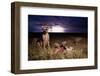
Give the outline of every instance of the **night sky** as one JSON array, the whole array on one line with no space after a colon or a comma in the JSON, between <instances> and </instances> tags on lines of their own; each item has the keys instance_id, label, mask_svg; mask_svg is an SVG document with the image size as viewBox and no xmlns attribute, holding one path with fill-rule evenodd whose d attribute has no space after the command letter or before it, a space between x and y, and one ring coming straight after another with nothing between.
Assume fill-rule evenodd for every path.
<instances>
[{"instance_id":1,"label":"night sky","mask_svg":"<svg viewBox=\"0 0 100 76\"><path fill-rule=\"evenodd\" d=\"M59 28L57 27L59 30L58 32L69 33L87 33L88 29L87 31L88 27L88 18L86 17L78 17L64 16L51 16L37 15L28 15L28 31L31 32L42 32L41 26L45 24L49 24L48 25L51 29L52 27L56 28L57 25L58 27L59 25ZM60 30L60 26L63 30L64 31L60 31ZM52 32L53 32L57 31L56 30L54 31L54 28Z\"/></svg>"}]
</instances>

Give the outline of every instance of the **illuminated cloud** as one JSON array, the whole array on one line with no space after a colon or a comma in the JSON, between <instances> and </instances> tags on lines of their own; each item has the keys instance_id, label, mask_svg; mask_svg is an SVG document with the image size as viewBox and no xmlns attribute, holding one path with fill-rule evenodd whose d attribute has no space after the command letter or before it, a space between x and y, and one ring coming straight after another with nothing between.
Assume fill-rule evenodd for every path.
<instances>
[{"instance_id":1,"label":"illuminated cloud","mask_svg":"<svg viewBox=\"0 0 100 76\"><path fill-rule=\"evenodd\" d=\"M64 32L64 28L60 26L51 26L53 27L49 29L49 32Z\"/></svg>"}]
</instances>

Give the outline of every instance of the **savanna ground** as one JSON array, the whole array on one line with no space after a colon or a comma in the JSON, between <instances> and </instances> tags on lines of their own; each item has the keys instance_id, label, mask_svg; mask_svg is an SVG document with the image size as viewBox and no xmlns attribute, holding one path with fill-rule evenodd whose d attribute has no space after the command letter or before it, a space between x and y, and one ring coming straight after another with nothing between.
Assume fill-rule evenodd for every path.
<instances>
[{"instance_id":1,"label":"savanna ground","mask_svg":"<svg viewBox=\"0 0 100 76\"><path fill-rule=\"evenodd\" d=\"M78 34L77 32L77 34L73 33L75 34L67 33L69 34L65 33L52 33L48 34L50 35L50 48L44 49L38 46L36 42L39 37L41 37L41 33L29 33L28 46L28 60L44 60L59 59L70 59L83 58L87 58L88 56L88 52L87 47L88 49L87 44L88 44L87 41L87 34L81 34L83 33ZM65 49L62 53L58 53L57 55L54 55L54 47L55 45L53 44L57 43L60 44L64 41L66 41L66 46L65 44L66 49L66 51Z\"/></svg>"}]
</instances>

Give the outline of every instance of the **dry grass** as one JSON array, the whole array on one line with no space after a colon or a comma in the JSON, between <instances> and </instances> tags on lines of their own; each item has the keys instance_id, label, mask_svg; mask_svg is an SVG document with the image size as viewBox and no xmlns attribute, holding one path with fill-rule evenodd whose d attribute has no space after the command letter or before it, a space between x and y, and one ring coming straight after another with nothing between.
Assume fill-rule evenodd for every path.
<instances>
[{"instance_id":1,"label":"dry grass","mask_svg":"<svg viewBox=\"0 0 100 76\"><path fill-rule=\"evenodd\" d=\"M51 47L47 49L40 48L40 47L36 45L36 40L34 39L33 38L31 43L29 43L29 49L28 47L29 52L28 57L29 55L28 59L31 60L43 60L58 59L68 59L83 58L87 58L88 57L87 42L87 38L83 37L68 37L64 39L57 39L53 40L55 39L50 40L50 43ZM54 48L54 43L59 43L60 44L63 40L67 42L66 46L66 50L64 50L64 52L56 54L55 56L54 51L55 53Z\"/></svg>"}]
</instances>

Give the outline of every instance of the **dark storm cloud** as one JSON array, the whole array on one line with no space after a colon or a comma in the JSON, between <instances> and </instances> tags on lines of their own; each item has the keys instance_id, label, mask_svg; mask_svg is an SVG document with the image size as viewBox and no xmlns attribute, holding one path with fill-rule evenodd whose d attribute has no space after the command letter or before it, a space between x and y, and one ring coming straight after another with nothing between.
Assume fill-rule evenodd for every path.
<instances>
[{"instance_id":1,"label":"dark storm cloud","mask_svg":"<svg viewBox=\"0 0 100 76\"><path fill-rule=\"evenodd\" d=\"M88 30L87 31L88 27L88 18L86 17L73 17L65 16L67 17L61 16L49 16L35 15L29 15L28 18L28 28L29 32L42 32L41 27L43 24L47 24L52 27L53 26L57 25L55 26L59 25L65 29L65 31L63 32L74 33L86 33Z\"/></svg>"}]
</instances>

